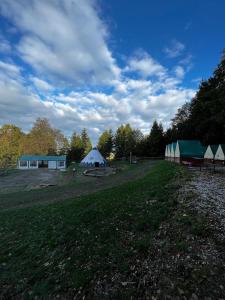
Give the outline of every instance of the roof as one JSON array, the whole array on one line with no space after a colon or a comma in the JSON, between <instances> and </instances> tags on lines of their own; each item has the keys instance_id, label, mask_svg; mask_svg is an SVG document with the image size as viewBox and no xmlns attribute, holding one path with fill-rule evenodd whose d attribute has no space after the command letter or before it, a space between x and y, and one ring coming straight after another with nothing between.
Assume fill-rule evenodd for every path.
<instances>
[{"instance_id":1,"label":"roof","mask_svg":"<svg viewBox=\"0 0 225 300\"><path fill-rule=\"evenodd\" d=\"M213 153L213 155L215 155L218 149L219 145L209 145Z\"/></svg>"},{"instance_id":2,"label":"roof","mask_svg":"<svg viewBox=\"0 0 225 300\"><path fill-rule=\"evenodd\" d=\"M19 159L19 160L28 161L34 160L47 161L64 161L66 160L66 156L51 156L35 155L22 155Z\"/></svg>"},{"instance_id":3,"label":"roof","mask_svg":"<svg viewBox=\"0 0 225 300\"><path fill-rule=\"evenodd\" d=\"M225 154L225 144L220 144L220 145L222 149L224 154Z\"/></svg>"},{"instance_id":4,"label":"roof","mask_svg":"<svg viewBox=\"0 0 225 300\"><path fill-rule=\"evenodd\" d=\"M101 163L99 164L104 164L106 161L97 148L93 148L81 162L81 164L94 164L96 162Z\"/></svg>"},{"instance_id":5,"label":"roof","mask_svg":"<svg viewBox=\"0 0 225 300\"><path fill-rule=\"evenodd\" d=\"M198 140L179 140L177 141L179 145L180 155L182 157L190 157L203 158L204 156L205 151L206 147L202 146L201 142Z\"/></svg>"},{"instance_id":6,"label":"roof","mask_svg":"<svg viewBox=\"0 0 225 300\"><path fill-rule=\"evenodd\" d=\"M171 144L172 148L172 149L175 153L176 145L177 143L175 142Z\"/></svg>"}]
</instances>

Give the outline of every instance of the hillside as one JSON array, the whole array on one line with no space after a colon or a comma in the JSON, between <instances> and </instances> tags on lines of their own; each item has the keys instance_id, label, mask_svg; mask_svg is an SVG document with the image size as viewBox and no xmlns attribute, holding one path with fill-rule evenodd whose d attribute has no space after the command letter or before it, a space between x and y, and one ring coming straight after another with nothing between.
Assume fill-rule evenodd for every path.
<instances>
[{"instance_id":1,"label":"hillside","mask_svg":"<svg viewBox=\"0 0 225 300\"><path fill-rule=\"evenodd\" d=\"M185 182L190 180L189 174L180 166L166 162L158 162L149 172L146 176L113 188L82 196L62 202L38 207L12 210L0 213L0 299L7 299L152 299L172 298L183 299L197 299L206 296L218 298L223 294L222 286L224 270L221 260L212 260L212 255L204 252L205 241L209 239L211 232L208 228L208 220L200 214L199 215L187 204L194 199L193 193L187 194L183 189ZM211 246L211 251L216 249Z\"/></svg>"}]
</instances>

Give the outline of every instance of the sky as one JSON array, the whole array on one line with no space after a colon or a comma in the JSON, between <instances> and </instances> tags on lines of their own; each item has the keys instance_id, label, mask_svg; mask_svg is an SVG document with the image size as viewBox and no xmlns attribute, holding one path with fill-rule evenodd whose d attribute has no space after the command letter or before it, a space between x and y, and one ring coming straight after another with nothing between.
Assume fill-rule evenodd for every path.
<instances>
[{"instance_id":1,"label":"sky","mask_svg":"<svg viewBox=\"0 0 225 300\"><path fill-rule=\"evenodd\" d=\"M14 123L27 133L37 117L46 117L54 127L60 129L68 137L74 131L80 133L83 127L87 128L93 144L96 144L99 135L106 129L115 129L122 124L130 123L132 127L141 129L144 134L148 133L154 120L161 121L165 129L170 125L170 121L180 106L193 98L198 88L200 81L208 78L219 63L222 51L225 47L225 20L224 16L225 0L191 0L187 1L175 0L171 1L165 0L50 0L0 0L0 126L6 123Z\"/></svg>"}]
</instances>

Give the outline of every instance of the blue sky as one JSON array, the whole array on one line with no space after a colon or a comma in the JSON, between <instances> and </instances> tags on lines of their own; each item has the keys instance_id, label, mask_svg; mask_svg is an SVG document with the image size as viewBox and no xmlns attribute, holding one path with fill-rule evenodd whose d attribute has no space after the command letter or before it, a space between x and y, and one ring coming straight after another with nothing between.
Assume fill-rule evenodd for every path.
<instances>
[{"instance_id":1,"label":"blue sky","mask_svg":"<svg viewBox=\"0 0 225 300\"><path fill-rule=\"evenodd\" d=\"M194 96L200 80L210 76L218 63L224 46L225 10L225 2L221 0L157 1L143 0L139 1L117 0L106 1L100 0L0 0L0 125L13 122L27 132L37 117L47 117L54 126L60 129L68 136L74 131L80 132L83 127L87 128L94 144L102 130L109 128L116 129L120 124L129 122L133 127L138 128L147 134L154 119L161 121L166 128L179 107Z\"/></svg>"}]
</instances>

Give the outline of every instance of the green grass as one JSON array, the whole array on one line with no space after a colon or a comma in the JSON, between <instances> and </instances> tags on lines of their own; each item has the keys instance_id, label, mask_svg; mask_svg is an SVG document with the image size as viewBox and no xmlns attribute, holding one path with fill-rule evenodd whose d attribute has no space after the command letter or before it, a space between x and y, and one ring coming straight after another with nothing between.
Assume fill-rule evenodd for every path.
<instances>
[{"instance_id":1,"label":"green grass","mask_svg":"<svg viewBox=\"0 0 225 300\"><path fill-rule=\"evenodd\" d=\"M97 178L84 176L83 174L84 168L77 168L78 171L75 177L72 176L72 170L71 168L64 172L60 173L61 179L60 183L63 183L49 188L25 191L23 185L22 190L14 191L9 188L7 193L1 193L1 182L0 185L0 211L22 207L20 208L43 204L46 204L58 201L63 201L66 199L85 194L89 194L101 190L115 186L142 177L149 172L149 169L156 163L153 161L145 161L139 163L136 165L131 165L126 162L113 162L120 170L117 174L105 177ZM14 170L19 172L16 177L9 175L8 179L13 187L17 181L17 176L20 176L20 172L25 172L20 170ZM30 183L32 183L32 179L31 177Z\"/></svg>"},{"instance_id":2,"label":"green grass","mask_svg":"<svg viewBox=\"0 0 225 300\"><path fill-rule=\"evenodd\" d=\"M152 169L146 177L106 190L51 205L7 211L0 213L0 297L14 299L18 297L25 299L51 299L57 296L68 299L77 294L79 290L93 300L93 287L100 281L112 283L112 276L117 274L119 278L129 278L130 267L135 260L145 257L151 244L151 236L161 223L168 218L176 205L176 201L173 196L178 186L173 183L185 175L180 166L166 162L159 162ZM117 289L114 293L117 299L124 299L134 292L132 286L126 289Z\"/></svg>"}]
</instances>

